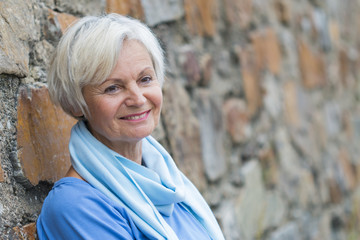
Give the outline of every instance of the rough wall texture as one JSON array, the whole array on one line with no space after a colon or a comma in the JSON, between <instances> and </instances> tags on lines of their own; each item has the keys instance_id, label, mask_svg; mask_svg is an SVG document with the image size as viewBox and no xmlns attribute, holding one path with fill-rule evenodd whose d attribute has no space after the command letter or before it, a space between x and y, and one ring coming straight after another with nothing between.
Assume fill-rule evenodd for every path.
<instances>
[{"instance_id":1,"label":"rough wall texture","mask_svg":"<svg viewBox=\"0 0 360 240\"><path fill-rule=\"evenodd\" d=\"M0 0L0 239L35 239L35 222L45 197L54 182L64 174L69 163L66 145L73 120L49 102L46 86L46 66L56 43L68 25L78 17L106 12L117 12L138 18L151 26L161 41L167 56L167 81L164 87L165 101L161 124L154 134L172 154L178 165L200 189L216 214L227 239L268 239L272 240L293 239L360 239L360 161L358 144L360 140L360 74L359 70L360 2L352 0L301 0L295 1L275 0L148 0Z\"/></svg>"}]
</instances>

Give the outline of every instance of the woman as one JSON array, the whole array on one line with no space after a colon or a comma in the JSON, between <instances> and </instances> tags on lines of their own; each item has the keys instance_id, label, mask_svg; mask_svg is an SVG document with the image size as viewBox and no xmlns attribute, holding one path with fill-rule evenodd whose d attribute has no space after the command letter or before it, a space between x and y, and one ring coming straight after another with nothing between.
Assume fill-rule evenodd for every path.
<instances>
[{"instance_id":1,"label":"woman","mask_svg":"<svg viewBox=\"0 0 360 240\"><path fill-rule=\"evenodd\" d=\"M164 71L163 54L158 42L149 29L138 21L114 14L101 17L86 17L80 20L65 33L58 45L49 70L48 79L49 90L54 102L61 105L65 112L80 120L72 129L69 147L72 166L64 178L55 183L44 203L42 210L37 222L38 239L187 239L224 239L220 229L210 209L193 184L178 170L170 156L162 146L150 135L158 124L162 103L162 93L161 89L164 79Z\"/></svg>"}]
</instances>

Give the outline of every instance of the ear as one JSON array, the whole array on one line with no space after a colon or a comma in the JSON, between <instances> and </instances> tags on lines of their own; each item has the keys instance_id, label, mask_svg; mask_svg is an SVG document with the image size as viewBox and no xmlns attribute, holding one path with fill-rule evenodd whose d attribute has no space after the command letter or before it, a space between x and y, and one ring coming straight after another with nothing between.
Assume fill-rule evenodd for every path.
<instances>
[{"instance_id":1,"label":"ear","mask_svg":"<svg viewBox=\"0 0 360 240\"><path fill-rule=\"evenodd\" d=\"M71 110L72 115L78 118L85 116L84 115L84 113L79 109L75 109Z\"/></svg>"}]
</instances>

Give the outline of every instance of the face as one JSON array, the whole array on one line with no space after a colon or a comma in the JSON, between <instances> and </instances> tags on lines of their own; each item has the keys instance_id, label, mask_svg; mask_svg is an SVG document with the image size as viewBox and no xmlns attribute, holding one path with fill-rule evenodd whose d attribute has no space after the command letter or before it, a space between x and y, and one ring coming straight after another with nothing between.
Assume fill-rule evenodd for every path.
<instances>
[{"instance_id":1,"label":"face","mask_svg":"<svg viewBox=\"0 0 360 240\"><path fill-rule=\"evenodd\" d=\"M156 77L154 68L149 54L142 44L134 40L125 40L120 52L116 66L114 70L106 80L98 85L88 85L83 88L83 94L89 110L88 125L90 131L97 139L112 149L116 151L116 146L126 145L126 143L137 143L143 138L151 134L157 125L159 121L162 102L162 93L160 84Z\"/></svg>"}]
</instances>

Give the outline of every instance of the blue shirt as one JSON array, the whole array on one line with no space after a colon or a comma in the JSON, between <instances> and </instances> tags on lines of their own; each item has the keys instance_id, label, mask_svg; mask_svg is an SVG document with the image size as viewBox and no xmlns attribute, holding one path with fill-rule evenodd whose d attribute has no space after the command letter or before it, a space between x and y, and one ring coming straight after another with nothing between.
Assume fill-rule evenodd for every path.
<instances>
[{"instance_id":1,"label":"blue shirt","mask_svg":"<svg viewBox=\"0 0 360 240\"><path fill-rule=\"evenodd\" d=\"M122 206L114 202L98 190L86 182L76 178L68 177L62 179L55 183L44 202L41 213L37 221L37 233L40 240L51 239L49 240L62 239L66 240L87 239L104 239L108 240L137 239L149 239L143 235L135 225L133 221ZM180 240L209 240L210 238L208 234L201 224L180 204L175 204L173 213L169 217L163 216L164 219L174 231Z\"/></svg>"}]
</instances>

